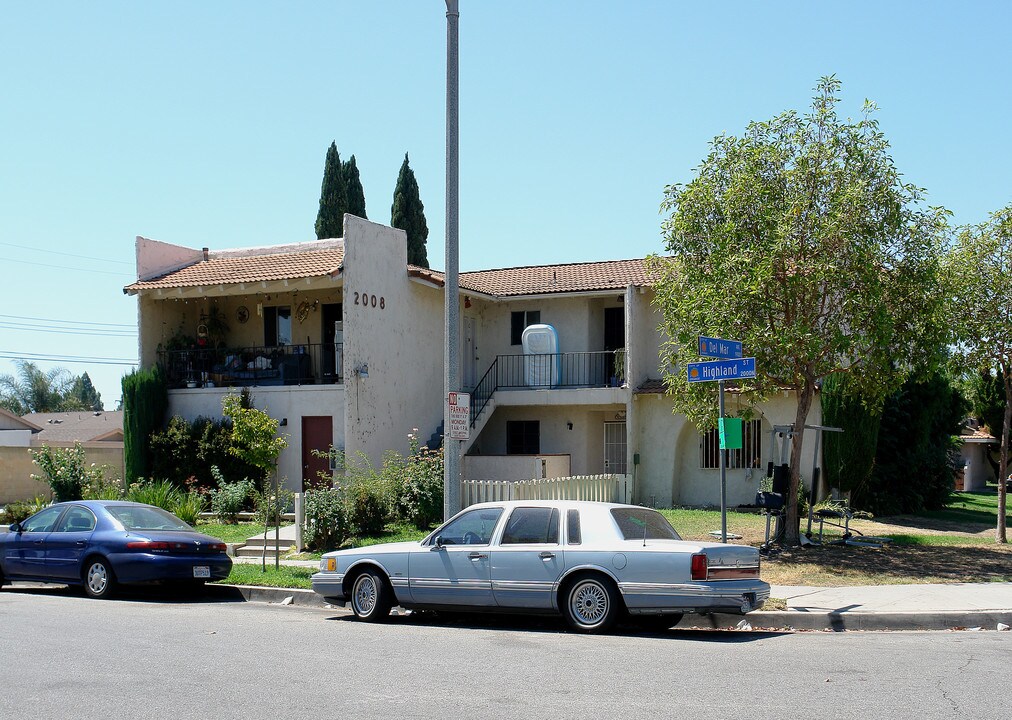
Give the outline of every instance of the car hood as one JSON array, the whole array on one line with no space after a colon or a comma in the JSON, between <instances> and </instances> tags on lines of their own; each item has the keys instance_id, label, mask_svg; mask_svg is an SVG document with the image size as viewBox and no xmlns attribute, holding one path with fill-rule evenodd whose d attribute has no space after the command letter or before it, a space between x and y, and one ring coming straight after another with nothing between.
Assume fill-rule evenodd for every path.
<instances>
[{"instance_id":1,"label":"car hood","mask_svg":"<svg viewBox=\"0 0 1012 720\"><path fill-rule=\"evenodd\" d=\"M354 556L366 554L371 555L381 555L408 551L419 547L419 541L402 541L404 542L385 543L330 552L325 554L324 557L331 557Z\"/></svg>"}]
</instances>

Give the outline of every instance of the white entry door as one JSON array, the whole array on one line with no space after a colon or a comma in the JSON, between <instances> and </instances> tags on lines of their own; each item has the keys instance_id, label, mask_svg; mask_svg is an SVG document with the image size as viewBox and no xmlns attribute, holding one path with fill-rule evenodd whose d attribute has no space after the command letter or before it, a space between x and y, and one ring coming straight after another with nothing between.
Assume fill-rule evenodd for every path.
<instances>
[{"instance_id":1,"label":"white entry door","mask_svg":"<svg viewBox=\"0 0 1012 720\"><path fill-rule=\"evenodd\" d=\"M625 475L627 466L627 451L626 424L623 420L618 422L604 422L604 474L618 474Z\"/></svg>"},{"instance_id":2,"label":"white entry door","mask_svg":"<svg viewBox=\"0 0 1012 720\"><path fill-rule=\"evenodd\" d=\"M473 390L479 379L477 375L477 344L476 331L477 324L475 317L465 317L463 321L462 358L463 387L469 390Z\"/></svg>"}]
</instances>

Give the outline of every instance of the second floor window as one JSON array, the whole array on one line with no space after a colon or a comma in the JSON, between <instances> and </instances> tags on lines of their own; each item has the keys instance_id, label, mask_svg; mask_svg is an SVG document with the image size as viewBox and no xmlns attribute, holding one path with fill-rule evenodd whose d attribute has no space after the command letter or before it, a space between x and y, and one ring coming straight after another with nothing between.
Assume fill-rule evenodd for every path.
<instances>
[{"instance_id":1,"label":"second floor window","mask_svg":"<svg viewBox=\"0 0 1012 720\"><path fill-rule=\"evenodd\" d=\"M511 313L511 345L521 345L523 332L528 326L540 323L540 310L533 311L516 311Z\"/></svg>"},{"instance_id":2,"label":"second floor window","mask_svg":"<svg viewBox=\"0 0 1012 720\"><path fill-rule=\"evenodd\" d=\"M290 306L272 306L263 308L264 330L264 345L270 347L283 346L292 344L292 331L291 310Z\"/></svg>"}]
</instances>

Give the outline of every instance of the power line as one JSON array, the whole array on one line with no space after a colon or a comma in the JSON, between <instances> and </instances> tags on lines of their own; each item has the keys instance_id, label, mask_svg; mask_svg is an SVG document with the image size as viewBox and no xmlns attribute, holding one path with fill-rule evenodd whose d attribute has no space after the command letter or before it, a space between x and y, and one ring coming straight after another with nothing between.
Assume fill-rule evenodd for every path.
<instances>
[{"instance_id":1,"label":"power line","mask_svg":"<svg viewBox=\"0 0 1012 720\"><path fill-rule=\"evenodd\" d=\"M118 337L125 338L136 337L137 333L117 330L85 329L76 330L68 327L45 327L25 325L26 324L0 322L0 328L19 331L77 335L107 337Z\"/></svg>"},{"instance_id":2,"label":"power line","mask_svg":"<svg viewBox=\"0 0 1012 720\"><path fill-rule=\"evenodd\" d=\"M44 252L52 254L83 259L93 260L110 263L132 265L134 264L128 261L116 260L75 254L35 247L21 245L12 243L0 242L0 245L10 247L40 252Z\"/></svg>"},{"instance_id":3,"label":"power line","mask_svg":"<svg viewBox=\"0 0 1012 720\"><path fill-rule=\"evenodd\" d=\"M140 363L136 360L127 359L62 355L50 355L35 353L19 353L15 351L6 351L0 350L0 359L24 360L30 362L43 361L48 362L71 363L136 366Z\"/></svg>"},{"instance_id":4,"label":"power line","mask_svg":"<svg viewBox=\"0 0 1012 720\"><path fill-rule=\"evenodd\" d=\"M125 277L133 277L132 273L107 271L79 268L21 260L9 258L0 258L3 262L10 262L19 263L43 267L70 270L78 272L85 272L110 275Z\"/></svg>"},{"instance_id":5,"label":"power line","mask_svg":"<svg viewBox=\"0 0 1012 720\"><path fill-rule=\"evenodd\" d=\"M66 320L55 318L45 318L0 314L0 318L9 318L21 320L29 320L45 322L74 324L75 325L92 325L114 327L136 328L136 323L105 323L89 321Z\"/></svg>"}]
</instances>

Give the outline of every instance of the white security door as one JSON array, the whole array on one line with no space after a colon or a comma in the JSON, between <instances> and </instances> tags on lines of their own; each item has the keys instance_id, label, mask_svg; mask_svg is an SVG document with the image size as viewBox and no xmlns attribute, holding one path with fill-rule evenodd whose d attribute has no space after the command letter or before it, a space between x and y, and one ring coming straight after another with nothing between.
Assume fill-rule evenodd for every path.
<instances>
[{"instance_id":1,"label":"white security door","mask_svg":"<svg viewBox=\"0 0 1012 720\"><path fill-rule=\"evenodd\" d=\"M627 462L626 422L604 422L604 458L605 474L626 474Z\"/></svg>"},{"instance_id":2,"label":"white security door","mask_svg":"<svg viewBox=\"0 0 1012 720\"><path fill-rule=\"evenodd\" d=\"M475 317L464 317L462 345L462 358L463 386L468 390L473 390L478 381L477 374L477 359L476 322Z\"/></svg>"}]
</instances>

